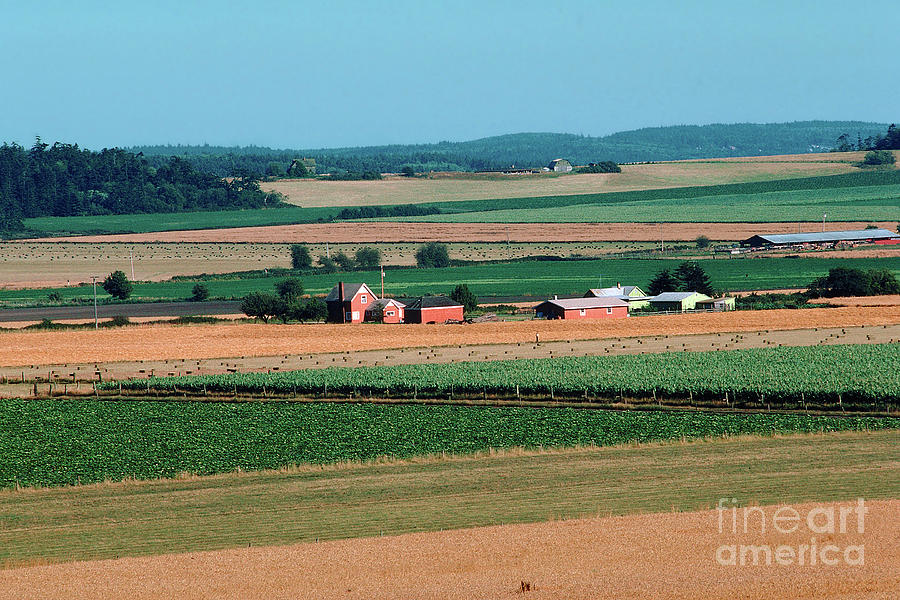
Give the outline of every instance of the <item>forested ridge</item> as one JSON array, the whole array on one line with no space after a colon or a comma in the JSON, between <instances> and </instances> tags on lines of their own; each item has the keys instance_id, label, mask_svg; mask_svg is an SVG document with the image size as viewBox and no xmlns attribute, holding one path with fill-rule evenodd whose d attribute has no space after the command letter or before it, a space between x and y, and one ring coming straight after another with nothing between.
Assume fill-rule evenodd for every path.
<instances>
[{"instance_id":1,"label":"forested ridge","mask_svg":"<svg viewBox=\"0 0 900 600\"><path fill-rule=\"evenodd\" d=\"M779 124L720 124L697 126L654 127L622 132L602 137L553 133L522 133L490 137L471 141L324 149L274 149L257 146L234 147L201 145L136 146L131 150L144 153L151 165L161 163L174 155L187 159L200 170L222 176L231 175L237 168L264 175L274 162L285 170L293 158L307 157L316 159L319 173L341 170L357 173L370 172L399 172L408 165L420 172L430 170L473 171L505 168L514 165L525 167L545 166L554 158L566 158L579 165L608 160L620 163L668 160L824 152L833 148L840 135L848 133L854 137L868 138L881 134L888 128L886 124L852 121L805 121Z\"/></svg>"},{"instance_id":2,"label":"forested ridge","mask_svg":"<svg viewBox=\"0 0 900 600\"><path fill-rule=\"evenodd\" d=\"M226 180L212 174L199 171L189 161L176 157L154 162L158 166L151 166L142 155L119 149L107 149L97 152L80 148L75 144L55 143L51 146L38 139L31 149L27 149L17 144L3 144L0 148L0 231L21 231L23 218L50 216L72 216L147 213L159 213L265 207L279 204L279 197L261 192L257 177L245 175Z\"/></svg>"}]
</instances>

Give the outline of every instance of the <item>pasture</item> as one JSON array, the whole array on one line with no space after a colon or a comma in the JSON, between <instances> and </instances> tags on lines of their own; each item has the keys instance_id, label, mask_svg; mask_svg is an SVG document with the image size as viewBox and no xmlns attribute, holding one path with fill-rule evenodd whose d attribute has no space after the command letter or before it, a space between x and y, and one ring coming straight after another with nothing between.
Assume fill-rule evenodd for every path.
<instances>
[{"instance_id":1,"label":"pasture","mask_svg":"<svg viewBox=\"0 0 900 600\"><path fill-rule=\"evenodd\" d=\"M900 492L896 449L900 436L895 429L879 431L731 438L702 441L535 451L485 451L459 457L445 456L318 467L300 466L283 470L140 482L132 481L73 487L0 491L0 521L15 527L0 529L0 564L55 562L308 542L456 528L565 519L587 516L710 509L722 495L739 495L742 504L893 498ZM11 572L0 571L1 582Z\"/></svg>"}]
</instances>

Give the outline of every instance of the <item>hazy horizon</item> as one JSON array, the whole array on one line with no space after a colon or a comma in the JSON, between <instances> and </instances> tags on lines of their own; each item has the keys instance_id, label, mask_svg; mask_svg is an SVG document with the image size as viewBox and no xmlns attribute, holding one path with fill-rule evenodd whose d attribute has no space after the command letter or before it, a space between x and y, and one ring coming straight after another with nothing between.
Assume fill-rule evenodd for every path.
<instances>
[{"instance_id":1,"label":"hazy horizon","mask_svg":"<svg viewBox=\"0 0 900 600\"><path fill-rule=\"evenodd\" d=\"M556 132L597 137L647 127L725 123L777 123L814 120L855 120L887 124L897 117L889 100L896 91L892 72L871 48L900 12L897 2L877 1L849 10L840 2L756 3L751 7L709 2L624 4L578 1L550 9L540 2L432 3L395 2L386 8L345 0L323 6L273 1L247 5L207 1L180 3L169 0L150 5L54 2L5 6L3 13L10 25L0 41L11 86L0 102L0 140L30 145L37 135L47 142L65 141L91 148L163 144L240 146L305 149L466 141L520 132Z\"/></svg>"}]
</instances>

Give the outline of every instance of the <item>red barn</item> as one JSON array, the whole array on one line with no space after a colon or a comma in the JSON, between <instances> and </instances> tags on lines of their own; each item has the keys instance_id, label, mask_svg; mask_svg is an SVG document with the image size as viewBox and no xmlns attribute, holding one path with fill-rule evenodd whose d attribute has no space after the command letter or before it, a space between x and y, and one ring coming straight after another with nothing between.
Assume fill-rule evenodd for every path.
<instances>
[{"instance_id":1,"label":"red barn","mask_svg":"<svg viewBox=\"0 0 900 600\"><path fill-rule=\"evenodd\" d=\"M359 323L364 320L366 311L378 299L365 283L354 283L346 284L339 282L325 298L328 311L327 321L335 323Z\"/></svg>"},{"instance_id":2,"label":"red barn","mask_svg":"<svg viewBox=\"0 0 900 600\"><path fill-rule=\"evenodd\" d=\"M406 305L394 299L383 298L371 303L370 307L365 312L365 321L370 322L378 322L395 324L404 322L404 314Z\"/></svg>"},{"instance_id":3,"label":"red barn","mask_svg":"<svg viewBox=\"0 0 900 600\"><path fill-rule=\"evenodd\" d=\"M464 307L445 296L425 296L416 299L405 307L405 323L445 323L449 321L460 322L464 320Z\"/></svg>"},{"instance_id":4,"label":"red barn","mask_svg":"<svg viewBox=\"0 0 900 600\"><path fill-rule=\"evenodd\" d=\"M616 297L590 297L588 298L556 299L548 300L536 306L535 310L537 318L558 319L587 319L610 318L623 318L628 316L628 303Z\"/></svg>"}]
</instances>

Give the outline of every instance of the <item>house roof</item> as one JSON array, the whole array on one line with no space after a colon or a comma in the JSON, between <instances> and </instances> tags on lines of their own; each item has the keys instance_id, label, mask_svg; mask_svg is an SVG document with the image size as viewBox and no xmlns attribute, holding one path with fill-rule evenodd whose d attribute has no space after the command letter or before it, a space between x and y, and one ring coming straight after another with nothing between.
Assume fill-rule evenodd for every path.
<instances>
[{"instance_id":1,"label":"house roof","mask_svg":"<svg viewBox=\"0 0 900 600\"><path fill-rule=\"evenodd\" d=\"M399 308L405 308L406 305L394 299L390 298L381 298L372 303L366 310L370 311L380 307L380 308L384 308L390 305L393 305Z\"/></svg>"},{"instance_id":2,"label":"house roof","mask_svg":"<svg viewBox=\"0 0 900 600\"><path fill-rule=\"evenodd\" d=\"M623 306L627 306L627 303L621 299L609 296L602 297L593 297L565 299L554 299L543 302L537 306L544 304L551 304L567 310L585 309L594 308Z\"/></svg>"},{"instance_id":3,"label":"house roof","mask_svg":"<svg viewBox=\"0 0 900 600\"><path fill-rule=\"evenodd\" d=\"M344 300L348 300L354 297L363 289L374 298L377 299L377 297L365 283L344 283ZM339 283L334 286L325 299L326 302L339 301Z\"/></svg>"},{"instance_id":4,"label":"house roof","mask_svg":"<svg viewBox=\"0 0 900 600\"><path fill-rule=\"evenodd\" d=\"M729 300L734 301L734 297L719 297L717 298L713 298L701 300L697 301L698 304L703 303L709 303L726 302Z\"/></svg>"},{"instance_id":5,"label":"house roof","mask_svg":"<svg viewBox=\"0 0 900 600\"><path fill-rule=\"evenodd\" d=\"M630 285L632 286L618 286L602 288L592 288L586 293L585 297L591 297L612 296L616 297L621 296L630 296L636 289L643 295L642 290L636 286Z\"/></svg>"},{"instance_id":6,"label":"house roof","mask_svg":"<svg viewBox=\"0 0 900 600\"><path fill-rule=\"evenodd\" d=\"M462 307L462 305L446 296L424 296L415 299L406 306L407 310L417 310L430 308L447 307Z\"/></svg>"},{"instance_id":7,"label":"house roof","mask_svg":"<svg viewBox=\"0 0 900 600\"><path fill-rule=\"evenodd\" d=\"M745 243L751 243L751 240L758 239L771 244L787 244L818 243L842 241L853 241L873 239L890 239L900 237L900 234L884 229L868 229L866 230L850 230L787 234L759 234L746 240Z\"/></svg>"},{"instance_id":8,"label":"house roof","mask_svg":"<svg viewBox=\"0 0 900 600\"><path fill-rule=\"evenodd\" d=\"M710 298L704 294L700 294L699 292L665 292L649 299L650 302L681 302L686 299L696 295L701 297L702 300L707 300Z\"/></svg>"}]
</instances>

